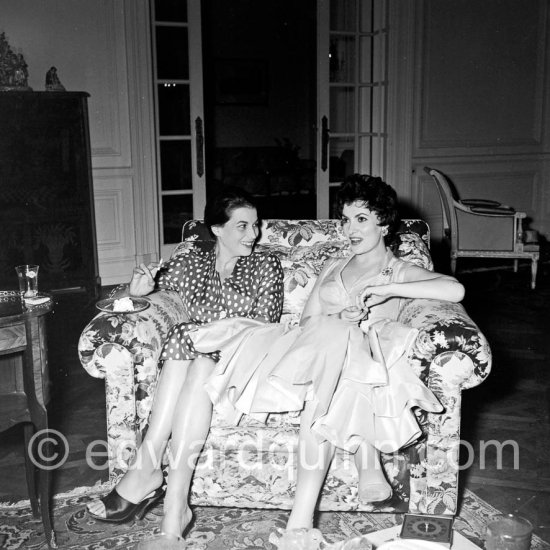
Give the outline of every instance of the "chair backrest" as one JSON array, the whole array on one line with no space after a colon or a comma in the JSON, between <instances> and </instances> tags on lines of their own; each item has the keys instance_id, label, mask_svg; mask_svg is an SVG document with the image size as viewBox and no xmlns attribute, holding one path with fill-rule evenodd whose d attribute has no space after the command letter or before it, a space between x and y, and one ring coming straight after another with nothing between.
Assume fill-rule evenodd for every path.
<instances>
[{"instance_id":1,"label":"chair backrest","mask_svg":"<svg viewBox=\"0 0 550 550\"><path fill-rule=\"evenodd\" d=\"M458 225L455 208L457 201L452 188L445 175L436 169L425 167L424 169L432 178L436 186L442 207L443 221L443 229L444 237L448 238L451 242L451 246L452 250L456 250L458 245Z\"/></svg>"},{"instance_id":2,"label":"chair backrest","mask_svg":"<svg viewBox=\"0 0 550 550\"><path fill-rule=\"evenodd\" d=\"M284 271L285 293L283 311L283 320L297 321L319 273L328 258L343 258L349 254L349 243L344 234L339 220L263 220L260 239L255 250L259 252L269 252L279 257ZM434 269L429 250L430 227L422 220L403 220L397 234L397 243L393 253L398 257L429 269ZM185 223L182 232L182 241L172 253L172 257L187 253L194 248L206 251L211 250L215 242L204 223L199 220L193 220Z\"/></svg>"},{"instance_id":3,"label":"chair backrest","mask_svg":"<svg viewBox=\"0 0 550 550\"><path fill-rule=\"evenodd\" d=\"M459 200L451 184L446 176L438 170L426 167L425 171L431 175L438 191L443 210L443 223L445 235L450 240L451 258L456 258L458 254L463 255L482 254L493 254L497 252L512 252L516 250L518 240L517 235L520 228L520 220L525 217L525 213L516 211L511 207L503 205L496 201L484 199L477 199Z\"/></svg>"}]
</instances>

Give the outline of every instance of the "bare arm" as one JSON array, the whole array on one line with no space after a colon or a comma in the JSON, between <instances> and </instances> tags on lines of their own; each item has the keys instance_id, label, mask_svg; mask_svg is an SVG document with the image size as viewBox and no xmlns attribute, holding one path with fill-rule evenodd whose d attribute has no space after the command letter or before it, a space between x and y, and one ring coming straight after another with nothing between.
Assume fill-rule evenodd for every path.
<instances>
[{"instance_id":1,"label":"bare arm","mask_svg":"<svg viewBox=\"0 0 550 550\"><path fill-rule=\"evenodd\" d=\"M132 278L129 287L129 292L131 296L143 296L152 292L155 287L155 278L163 262L162 258L157 264L153 263L146 265L141 263L138 267L134 268Z\"/></svg>"},{"instance_id":2,"label":"bare arm","mask_svg":"<svg viewBox=\"0 0 550 550\"><path fill-rule=\"evenodd\" d=\"M463 299L465 291L464 286L453 277L450 276L432 272L417 266L410 266L406 274L406 281L402 282L394 282L384 285L375 285L367 287L358 297L359 302L368 308L382 302L391 297L435 299L443 300L451 302L459 302Z\"/></svg>"}]
</instances>

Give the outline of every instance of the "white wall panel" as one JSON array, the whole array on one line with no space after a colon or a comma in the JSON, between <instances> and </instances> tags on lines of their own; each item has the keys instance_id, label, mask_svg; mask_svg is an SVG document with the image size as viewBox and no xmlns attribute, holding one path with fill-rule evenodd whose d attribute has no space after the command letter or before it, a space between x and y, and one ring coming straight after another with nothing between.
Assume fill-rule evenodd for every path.
<instances>
[{"instance_id":1,"label":"white wall panel","mask_svg":"<svg viewBox=\"0 0 550 550\"><path fill-rule=\"evenodd\" d=\"M543 94L545 78L546 20L546 2L529 2L520 4L514 0L495 0L456 2L429 0L424 3L424 10L421 22L421 42L418 53L420 65L416 133L416 154L426 154L427 150L451 149L468 154L475 153L518 152L538 151L542 142Z\"/></svg>"},{"instance_id":2,"label":"white wall panel","mask_svg":"<svg viewBox=\"0 0 550 550\"><path fill-rule=\"evenodd\" d=\"M94 168L107 167L128 167L132 166L130 135L131 136L128 94L128 83L124 19L122 9L123 3L103 0L97 4L93 13L92 26L95 30L93 55L91 55L85 72L87 88L91 96L89 101L90 115L90 127L93 164Z\"/></svg>"},{"instance_id":3,"label":"white wall panel","mask_svg":"<svg viewBox=\"0 0 550 550\"><path fill-rule=\"evenodd\" d=\"M131 177L97 176L94 179L94 187L97 233L100 274L103 285L113 284L129 280L129 276L135 264L135 246L133 204L133 186Z\"/></svg>"},{"instance_id":4,"label":"white wall panel","mask_svg":"<svg viewBox=\"0 0 550 550\"><path fill-rule=\"evenodd\" d=\"M23 54L28 65L30 86L36 91L45 90L45 75L50 66L56 66L60 80L68 91L84 91L89 93L90 132L94 167L131 166L129 116L124 14L122 2L109 0L2 0L0 26L5 32L12 47Z\"/></svg>"},{"instance_id":5,"label":"white wall panel","mask_svg":"<svg viewBox=\"0 0 550 550\"><path fill-rule=\"evenodd\" d=\"M434 0L423 0L417 4L416 19L415 66L411 194L412 207L432 225L434 236L441 233L441 207L430 177L423 172L424 165L439 169L451 178L461 198L485 198L495 200L526 212L529 219L529 226L548 238L550 226L550 201L549 180L550 134L548 125L550 106L550 54L548 1L544 0L521 3L511 0L463 0L457 2Z\"/></svg>"}]
</instances>

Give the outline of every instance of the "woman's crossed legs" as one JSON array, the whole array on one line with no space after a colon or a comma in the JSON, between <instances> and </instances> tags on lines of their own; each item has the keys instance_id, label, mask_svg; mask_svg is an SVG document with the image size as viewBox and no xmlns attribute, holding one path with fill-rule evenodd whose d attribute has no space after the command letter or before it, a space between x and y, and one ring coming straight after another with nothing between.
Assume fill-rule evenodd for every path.
<instances>
[{"instance_id":1,"label":"woman's crossed legs","mask_svg":"<svg viewBox=\"0 0 550 550\"><path fill-rule=\"evenodd\" d=\"M170 467L164 505L164 516L161 526L161 531L171 536L178 537L188 525L192 516L188 506L188 498L191 481L198 455L208 434L212 415L212 403L204 388L204 383L213 371L216 362L207 357L200 356L191 361L168 360L164 363L158 382L146 436L138 450L133 464L117 485L116 492L130 503L139 503L162 484L161 460L171 435L170 454ZM89 504L87 509L100 519L106 515L105 505L100 499Z\"/></svg>"}]
</instances>

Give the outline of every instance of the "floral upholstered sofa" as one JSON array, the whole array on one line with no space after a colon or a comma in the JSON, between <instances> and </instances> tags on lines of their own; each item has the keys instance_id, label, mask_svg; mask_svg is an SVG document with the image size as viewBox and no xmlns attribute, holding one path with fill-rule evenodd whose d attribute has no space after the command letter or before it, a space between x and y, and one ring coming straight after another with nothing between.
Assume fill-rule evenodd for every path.
<instances>
[{"instance_id":1,"label":"floral upholstered sofa","mask_svg":"<svg viewBox=\"0 0 550 550\"><path fill-rule=\"evenodd\" d=\"M398 320L419 330L409 356L410 366L435 393L446 409L442 414L417 413L426 437L394 455L383 455L384 468L394 490L394 497L379 511L454 514L457 509L458 460L461 392L482 382L490 371L491 355L488 343L460 304L415 299L405 301ZM133 314L99 313L83 330L79 344L80 361L90 375L105 379L110 480L114 483L126 471L133 452L142 440L152 403L158 374L157 359L169 328L184 319L179 295L170 291L158 291L147 296L151 307ZM192 487L192 504L287 509L292 505L294 485L299 412L269 415L265 425L245 416L239 426L225 425L215 411L210 433L199 460ZM271 251L280 257L285 273L285 295L283 321L297 323L308 295L327 256L343 257L350 252L337 220L266 220L257 249ZM319 510L373 510L373 506L359 504L357 497L357 478L353 457L340 450L334 459L319 502ZM429 227L422 220L404 220L399 231L399 244L396 255L430 269L432 264L429 252ZM188 254L193 247L210 248L214 244L202 222L189 222L183 227L183 239L172 255Z\"/></svg>"}]
</instances>

